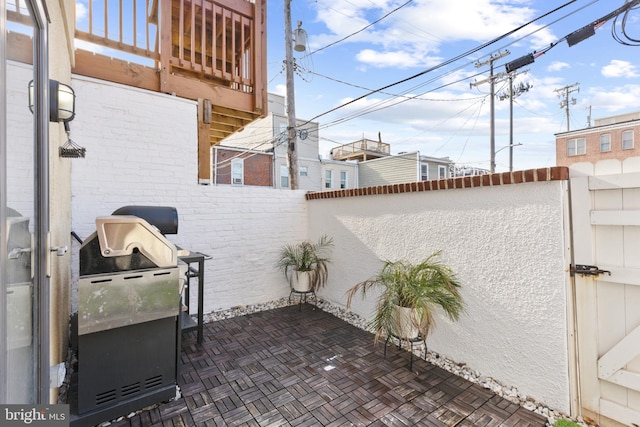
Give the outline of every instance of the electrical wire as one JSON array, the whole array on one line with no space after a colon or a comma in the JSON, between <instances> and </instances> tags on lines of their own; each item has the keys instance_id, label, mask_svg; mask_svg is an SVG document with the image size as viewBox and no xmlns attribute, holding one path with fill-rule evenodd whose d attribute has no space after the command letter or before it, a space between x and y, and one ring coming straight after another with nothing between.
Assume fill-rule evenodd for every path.
<instances>
[{"instance_id":1,"label":"electrical wire","mask_svg":"<svg viewBox=\"0 0 640 427\"><path fill-rule=\"evenodd\" d=\"M591 24L596 28L602 25L604 22L612 17L618 17L621 13L625 13L624 19L626 25L626 20L627 14L636 4L640 3L640 0L632 0L631 4L627 4L624 6L595 21ZM372 105L359 113L354 113L351 115L334 121L333 124L341 123L384 108L389 108L407 100L417 98L417 96L413 97L405 97L407 98L387 106L375 108ZM508 46L523 39L546 27L555 23L562 19L564 19L593 4L600 0L594 0L589 3L554 21L546 26L540 28L535 31L524 36L505 46ZM546 53L561 42L567 39L568 35L565 36L541 50L532 52L535 59ZM368 94L348 102L328 111L330 112L363 98L373 93L377 92L386 93L381 90L375 90ZM314 120L323 115L328 113L328 112L310 119ZM436 79L433 79L429 81L421 84L425 85ZM513 30L509 34L514 32L518 30ZM382 101L386 103L391 101ZM422 86L419 85L413 88ZM560 7L566 6L566 4ZM500 38L504 38L502 35Z\"/></svg>"},{"instance_id":2,"label":"electrical wire","mask_svg":"<svg viewBox=\"0 0 640 427\"><path fill-rule=\"evenodd\" d=\"M627 20L629 13L633 10L639 9L639 7L636 3L636 5L632 6L623 13L619 31L617 30L618 24L618 19L620 15L617 15L614 19L611 31L612 36L614 40L621 44L628 46L633 46L635 47L640 46L640 39L635 38L630 36L627 32Z\"/></svg>"},{"instance_id":3,"label":"electrical wire","mask_svg":"<svg viewBox=\"0 0 640 427\"><path fill-rule=\"evenodd\" d=\"M310 53L304 56L311 56L321 51L333 46L346 40L349 38L354 36L364 31L374 25L385 19L394 13L406 6L414 0L408 0L403 4L384 15L380 18L353 33L352 33L341 39L331 43Z\"/></svg>"},{"instance_id":4,"label":"electrical wire","mask_svg":"<svg viewBox=\"0 0 640 427\"><path fill-rule=\"evenodd\" d=\"M409 81L450 64L479 51L503 39L533 23L556 12L561 9L577 1L578 0L570 0L562 5L533 19L522 25L508 32L478 46L457 56L439 64L429 68L411 76L387 85L369 92L331 109L323 113L317 115L308 120L306 124L337 110L360 100L375 93L385 90L389 88Z\"/></svg>"}]
</instances>

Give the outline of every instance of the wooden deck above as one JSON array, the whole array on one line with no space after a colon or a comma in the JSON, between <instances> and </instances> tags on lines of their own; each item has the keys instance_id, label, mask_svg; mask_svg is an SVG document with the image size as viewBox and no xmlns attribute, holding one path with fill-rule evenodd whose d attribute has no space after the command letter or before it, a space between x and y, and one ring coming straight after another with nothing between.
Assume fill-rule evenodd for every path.
<instances>
[{"instance_id":1,"label":"wooden deck above","mask_svg":"<svg viewBox=\"0 0 640 427\"><path fill-rule=\"evenodd\" d=\"M126 7L114 11L109 9L110 3L104 0L89 2L86 19L77 19L75 39L125 54L121 57L97 54L80 45L76 52L75 73L192 99L209 99L213 107L211 120L204 120L210 124L210 144L214 145L257 118L266 114L267 103L266 86L266 23L265 0L134 0ZM117 17L119 21L111 23L103 17Z\"/></svg>"},{"instance_id":2,"label":"wooden deck above","mask_svg":"<svg viewBox=\"0 0 640 427\"><path fill-rule=\"evenodd\" d=\"M133 0L125 2L96 0L87 2L86 13L76 14L75 53L73 73L199 101L208 108L200 112L199 139L201 145L199 151L204 157L211 146L267 113L266 48L266 0ZM31 42L28 37L13 34L8 54L13 59L23 62L31 62ZM199 177L206 180L209 176L209 155L199 161ZM7 20L20 23L24 19L19 8L13 9L8 5Z\"/></svg>"}]
</instances>

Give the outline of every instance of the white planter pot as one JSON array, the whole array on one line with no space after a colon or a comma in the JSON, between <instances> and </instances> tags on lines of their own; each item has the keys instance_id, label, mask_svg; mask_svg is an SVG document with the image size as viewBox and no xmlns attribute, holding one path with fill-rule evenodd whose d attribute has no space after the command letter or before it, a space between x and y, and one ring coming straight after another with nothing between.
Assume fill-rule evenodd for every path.
<instances>
[{"instance_id":1,"label":"white planter pot","mask_svg":"<svg viewBox=\"0 0 640 427\"><path fill-rule=\"evenodd\" d=\"M307 292L311 291L311 287L312 283L311 276L310 272L306 271L294 271L291 284L295 292Z\"/></svg>"},{"instance_id":2,"label":"white planter pot","mask_svg":"<svg viewBox=\"0 0 640 427\"><path fill-rule=\"evenodd\" d=\"M420 321L414 309L395 305L394 308L394 326L395 334L398 338L405 339L414 339L420 337Z\"/></svg>"}]
</instances>

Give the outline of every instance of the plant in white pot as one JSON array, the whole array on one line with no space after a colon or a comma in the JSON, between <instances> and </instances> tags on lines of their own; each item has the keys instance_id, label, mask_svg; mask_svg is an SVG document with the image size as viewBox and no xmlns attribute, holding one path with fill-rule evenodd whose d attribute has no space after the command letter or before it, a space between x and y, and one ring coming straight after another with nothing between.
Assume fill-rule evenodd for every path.
<instances>
[{"instance_id":1,"label":"plant in white pot","mask_svg":"<svg viewBox=\"0 0 640 427\"><path fill-rule=\"evenodd\" d=\"M437 251L421 262L416 264L403 261L386 261L382 269L375 277L359 283L347 291L347 307L350 308L353 297L358 293L364 298L367 292L377 287L383 291L378 300L375 316L370 325L374 331L376 342L381 338L397 337L401 339L410 340L418 338L425 340L431 329L435 324L435 310L438 306L451 320L458 320L464 309L464 303L459 291L461 286L452 270L438 259L441 251Z\"/></svg>"},{"instance_id":2,"label":"plant in white pot","mask_svg":"<svg viewBox=\"0 0 640 427\"><path fill-rule=\"evenodd\" d=\"M325 285L328 275L328 265L330 261L330 250L333 245L333 239L324 234L315 243L308 240L295 244L288 244L281 248L276 266L282 271L287 279L292 290L298 292L314 292Z\"/></svg>"}]
</instances>

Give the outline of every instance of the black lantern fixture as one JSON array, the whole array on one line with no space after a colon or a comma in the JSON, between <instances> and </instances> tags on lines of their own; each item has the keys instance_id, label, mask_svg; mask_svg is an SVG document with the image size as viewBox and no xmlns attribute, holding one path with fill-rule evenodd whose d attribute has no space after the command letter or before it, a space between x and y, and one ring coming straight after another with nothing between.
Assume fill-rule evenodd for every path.
<instances>
[{"instance_id":1,"label":"black lantern fixture","mask_svg":"<svg viewBox=\"0 0 640 427\"><path fill-rule=\"evenodd\" d=\"M49 87L50 91L49 100L49 110L50 122L63 122L68 139L66 143L59 148L59 156L69 158L84 158L87 150L75 143L71 138L71 132L69 122L75 118L75 92L70 86L59 82L55 80L49 80ZM29 107L32 113L34 112L35 97L34 88L34 81L29 81Z\"/></svg>"},{"instance_id":2,"label":"black lantern fixture","mask_svg":"<svg viewBox=\"0 0 640 427\"><path fill-rule=\"evenodd\" d=\"M75 92L71 87L55 80L49 80L50 95L49 102L50 122L68 122L73 120L75 116ZM29 81L29 108L33 114L35 101L34 90L34 81Z\"/></svg>"}]
</instances>

